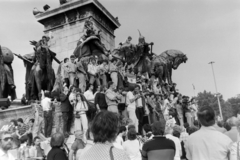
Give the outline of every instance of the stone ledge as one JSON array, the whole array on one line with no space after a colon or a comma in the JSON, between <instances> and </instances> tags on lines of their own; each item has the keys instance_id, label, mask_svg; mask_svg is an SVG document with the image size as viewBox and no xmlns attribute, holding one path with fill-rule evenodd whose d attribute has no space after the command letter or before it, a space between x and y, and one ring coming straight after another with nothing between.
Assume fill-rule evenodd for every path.
<instances>
[{"instance_id":1,"label":"stone ledge","mask_svg":"<svg viewBox=\"0 0 240 160\"><path fill-rule=\"evenodd\" d=\"M116 28L120 27L120 23L113 17L101 3L96 0L80 0L76 1L72 1L62 5L59 7L45 12L37 15L35 16L37 19L37 21L41 23L42 20L46 19L59 14L64 13L70 10L71 10L84 6L88 4L94 4L97 8L103 12L105 16L106 16L112 21Z\"/></svg>"}]
</instances>

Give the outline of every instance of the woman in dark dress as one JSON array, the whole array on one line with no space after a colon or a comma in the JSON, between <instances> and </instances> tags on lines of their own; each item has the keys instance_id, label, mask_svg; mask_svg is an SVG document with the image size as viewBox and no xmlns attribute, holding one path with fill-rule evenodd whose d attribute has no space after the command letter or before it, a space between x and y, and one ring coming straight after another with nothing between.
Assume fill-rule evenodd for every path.
<instances>
[{"instance_id":1,"label":"woman in dark dress","mask_svg":"<svg viewBox=\"0 0 240 160\"><path fill-rule=\"evenodd\" d=\"M63 149L62 148L64 144L64 138L63 134L59 133L56 133L52 135L50 144L52 148L49 152L47 156L47 160L68 160L68 158L65 150Z\"/></svg>"},{"instance_id":2,"label":"woman in dark dress","mask_svg":"<svg viewBox=\"0 0 240 160\"><path fill-rule=\"evenodd\" d=\"M107 105L105 97L104 86L100 86L100 91L96 94L95 99L95 104L99 113L101 111L106 111L108 106Z\"/></svg>"}]
</instances>

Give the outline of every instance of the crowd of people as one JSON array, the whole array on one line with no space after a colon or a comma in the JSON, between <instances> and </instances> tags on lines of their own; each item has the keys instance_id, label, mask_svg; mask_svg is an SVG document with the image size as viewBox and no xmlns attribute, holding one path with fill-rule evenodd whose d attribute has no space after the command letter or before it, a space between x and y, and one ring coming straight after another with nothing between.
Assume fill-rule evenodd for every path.
<instances>
[{"instance_id":1,"label":"crowd of people","mask_svg":"<svg viewBox=\"0 0 240 160\"><path fill-rule=\"evenodd\" d=\"M171 85L164 82L160 82L155 75L142 74L136 71L132 64L128 65L113 57L111 61L99 60L95 57L91 57L87 66L87 73L84 71L83 66L73 55L69 58L65 58L63 64L63 92L59 94L42 91L42 96L41 100L32 102L34 113L33 119L24 120L20 118L16 120L11 120L11 124L3 127L0 133L0 160L33 160L37 159L58 160L129 160L142 160L171 159L178 160L182 159L195 160L203 160L207 159L226 160L230 158L232 160L239 158L239 149L238 136L240 129L240 121L235 117L230 118L225 125L217 121L214 111L211 107L202 107L198 108L196 99L181 94L177 89L175 82ZM66 142L72 135L76 140L69 146ZM15 157L11 155L14 149L16 153Z\"/></svg>"}]
</instances>

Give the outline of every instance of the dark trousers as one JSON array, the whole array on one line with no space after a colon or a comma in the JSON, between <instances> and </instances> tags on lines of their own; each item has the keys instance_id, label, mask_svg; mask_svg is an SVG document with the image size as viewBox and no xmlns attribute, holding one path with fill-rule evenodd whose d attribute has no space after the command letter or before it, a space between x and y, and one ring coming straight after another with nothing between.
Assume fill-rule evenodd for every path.
<instances>
[{"instance_id":1,"label":"dark trousers","mask_svg":"<svg viewBox=\"0 0 240 160\"><path fill-rule=\"evenodd\" d=\"M73 105L69 106L68 118L67 123L67 132L70 133L72 125L73 125L74 121L74 111L72 106Z\"/></svg>"},{"instance_id":2,"label":"dark trousers","mask_svg":"<svg viewBox=\"0 0 240 160\"><path fill-rule=\"evenodd\" d=\"M68 112L62 112L63 124L63 134L66 135L67 131L68 118L69 114Z\"/></svg>"},{"instance_id":3,"label":"dark trousers","mask_svg":"<svg viewBox=\"0 0 240 160\"><path fill-rule=\"evenodd\" d=\"M136 110L136 115L138 119L139 123L138 129L138 133L142 134L143 121L144 113L144 108L143 107L139 108L141 107L137 107Z\"/></svg>"},{"instance_id":4,"label":"dark trousers","mask_svg":"<svg viewBox=\"0 0 240 160\"><path fill-rule=\"evenodd\" d=\"M53 122L52 111L44 111L44 118L45 128L44 129L45 133L45 137L50 137L51 136L52 126Z\"/></svg>"}]
</instances>

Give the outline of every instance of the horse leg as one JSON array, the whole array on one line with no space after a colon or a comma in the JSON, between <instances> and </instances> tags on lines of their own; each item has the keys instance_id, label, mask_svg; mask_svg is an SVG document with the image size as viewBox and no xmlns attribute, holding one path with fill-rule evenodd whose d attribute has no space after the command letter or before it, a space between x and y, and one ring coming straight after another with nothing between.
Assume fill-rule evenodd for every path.
<instances>
[{"instance_id":1,"label":"horse leg","mask_svg":"<svg viewBox=\"0 0 240 160\"><path fill-rule=\"evenodd\" d=\"M35 70L34 74L34 78L36 83L38 96L38 99L41 100L41 95L42 83L41 85L42 82L42 77L43 79L42 75L43 77L42 72L42 70L41 70L39 65L38 65Z\"/></svg>"},{"instance_id":2,"label":"horse leg","mask_svg":"<svg viewBox=\"0 0 240 160\"><path fill-rule=\"evenodd\" d=\"M170 64L169 67L169 80L170 80L169 84L172 85L172 64Z\"/></svg>"},{"instance_id":3,"label":"horse leg","mask_svg":"<svg viewBox=\"0 0 240 160\"><path fill-rule=\"evenodd\" d=\"M171 67L170 69L171 66L168 64L167 63L166 69L166 73L167 73L166 77L169 85L170 83L171 85L171 80L170 75L171 77L170 72Z\"/></svg>"}]
</instances>

